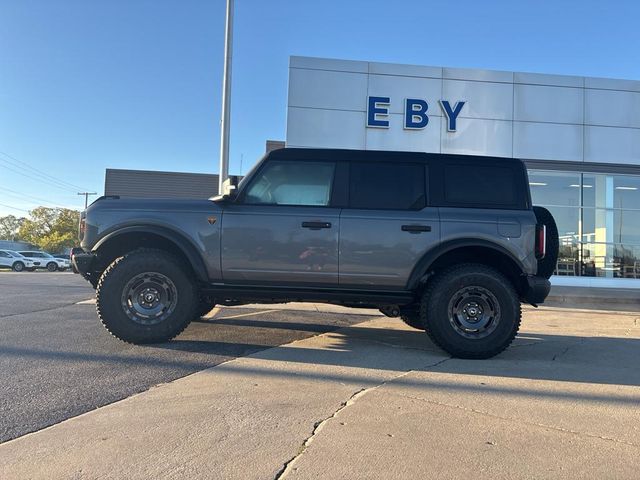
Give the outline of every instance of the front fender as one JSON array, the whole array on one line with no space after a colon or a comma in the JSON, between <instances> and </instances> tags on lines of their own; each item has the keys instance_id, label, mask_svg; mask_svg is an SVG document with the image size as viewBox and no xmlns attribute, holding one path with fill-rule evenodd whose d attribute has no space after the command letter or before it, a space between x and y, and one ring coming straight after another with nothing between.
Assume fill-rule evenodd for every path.
<instances>
[{"instance_id":1,"label":"front fender","mask_svg":"<svg viewBox=\"0 0 640 480\"><path fill-rule=\"evenodd\" d=\"M91 249L92 253L97 253L100 248L121 235L132 233L151 234L157 235L162 237L176 245L179 250L186 256L199 281L207 281L208 277L205 264L197 248L184 234L175 231L169 228L155 225L132 225L114 229L103 236L95 243Z\"/></svg>"}]
</instances>

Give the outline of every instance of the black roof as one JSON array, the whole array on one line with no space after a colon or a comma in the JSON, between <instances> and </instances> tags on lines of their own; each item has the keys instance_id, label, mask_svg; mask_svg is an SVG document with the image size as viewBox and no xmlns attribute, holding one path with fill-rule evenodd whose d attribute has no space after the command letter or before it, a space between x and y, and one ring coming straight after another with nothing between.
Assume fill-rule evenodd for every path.
<instances>
[{"instance_id":1,"label":"black roof","mask_svg":"<svg viewBox=\"0 0 640 480\"><path fill-rule=\"evenodd\" d=\"M285 148L272 151L265 156L265 158L283 160L314 160L323 161L335 160L354 161L387 161L391 158L397 161L409 161L414 162L418 161L451 162L462 160L493 162L510 162L523 164L522 160L511 158L469 155L447 154L419 152L393 151L367 150L333 149L311 148Z\"/></svg>"}]
</instances>

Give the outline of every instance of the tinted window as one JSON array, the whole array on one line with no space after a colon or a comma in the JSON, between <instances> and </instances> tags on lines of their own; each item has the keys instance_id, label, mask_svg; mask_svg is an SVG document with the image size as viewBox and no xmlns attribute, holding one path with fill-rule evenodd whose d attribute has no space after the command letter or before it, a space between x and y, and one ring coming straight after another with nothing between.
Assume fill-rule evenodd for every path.
<instances>
[{"instance_id":1,"label":"tinted window","mask_svg":"<svg viewBox=\"0 0 640 480\"><path fill-rule=\"evenodd\" d=\"M444 199L447 204L458 204L468 206L516 207L518 203L516 188L521 182L517 182L520 177L516 175L516 170L507 166L473 165L445 165L444 170Z\"/></svg>"},{"instance_id":2,"label":"tinted window","mask_svg":"<svg viewBox=\"0 0 640 480\"><path fill-rule=\"evenodd\" d=\"M325 206L329 204L335 166L333 163L321 162L271 161L261 170L253 180L247 191L245 202L252 204L290 205Z\"/></svg>"},{"instance_id":3,"label":"tinted window","mask_svg":"<svg viewBox=\"0 0 640 480\"><path fill-rule=\"evenodd\" d=\"M10 257L10 255L9 254L2 251L0 251L0 257Z\"/></svg>"},{"instance_id":4,"label":"tinted window","mask_svg":"<svg viewBox=\"0 0 640 480\"><path fill-rule=\"evenodd\" d=\"M361 163L351 163L350 172L350 197L349 204L351 208L378 209L417 210L424 208L426 203L425 180L425 167L421 164L408 164L369 162Z\"/></svg>"}]
</instances>

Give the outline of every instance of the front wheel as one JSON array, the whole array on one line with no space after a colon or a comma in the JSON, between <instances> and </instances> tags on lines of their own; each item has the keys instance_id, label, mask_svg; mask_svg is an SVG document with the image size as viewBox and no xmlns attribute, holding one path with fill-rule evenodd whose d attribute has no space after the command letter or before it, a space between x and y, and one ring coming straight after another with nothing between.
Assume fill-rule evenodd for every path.
<instances>
[{"instance_id":1,"label":"front wheel","mask_svg":"<svg viewBox=\"0 0 640 480\"><path fill-rule=\"evenodd\" d=\"M117 259L104 271L98 283L96 295L97 311L101 321L108 331L121 340L129 343L140 344L165 342L180 334L188 325L195 316L198 299L197 289L189 274L178 259L165 251L141 249L129 253Z\"/></svg>"},{"instance_id":2,"label":"front wheel","mask_svg":"<svg viewBox=\"0 0 640 480\"><path fill-rule=\"evenodd\" d=\"M12 270L16 272L22 272L25 268L24 262L18 261L14 263L12 267Z\"/></svg>"},{"instance_id":3,"label":"front wheel","mask_svg":"<svg viewBox=\"0 0 640 480\"><path fill-rule=\"evenodd\" d=\"M483 359L493 357L507 348L516 336L521 320L521 311L519 298L511 283L504 275L490 267L479 264L463 264L452 267L432 279L422 299L420 314L429 336L439 346L454 357L476 359Z\"/></svg>"},{"instance_id":4,"label":"front wheel","mask_svg":"<svg viewBox=\"0 0 640 480\"><path fill-rule=\"evenodd\" d=\"M51 262L47 264L47 267L46 267L49 272L55 272L58 268L57 264L53 262Z\"/></svg>"}]
</instances>

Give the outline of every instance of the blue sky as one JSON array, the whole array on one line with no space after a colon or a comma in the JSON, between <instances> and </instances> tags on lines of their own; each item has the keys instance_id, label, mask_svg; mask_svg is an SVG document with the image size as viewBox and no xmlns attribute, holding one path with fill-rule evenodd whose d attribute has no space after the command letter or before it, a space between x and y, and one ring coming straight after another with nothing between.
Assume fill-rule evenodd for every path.
<instances>
[{"instance_id":1,"label":"blue sky","mask_svg":"<svg viewBox=\"0 0 640 480\"><path fill-rule=\"evenodd\" d=\"M217 0L0 0L0 160L0 214L21 214L46 200L48 205L81 206L83 200L75 194L77 187L102 193L106 167L217 173L218 160L225 1ZM300 55L432 65L640 79L638 20L640 7L635 1L515 1L241 0L236 0L231 139L231 173L244 173L263 153L265 140L285 138L288 56ZM52 185L20 162L74 185Z\"/></svg>"}]
</instances>

